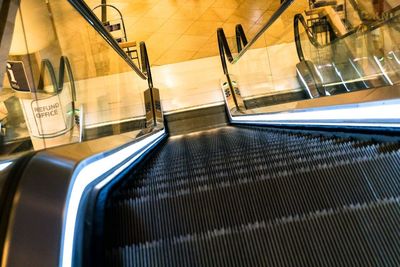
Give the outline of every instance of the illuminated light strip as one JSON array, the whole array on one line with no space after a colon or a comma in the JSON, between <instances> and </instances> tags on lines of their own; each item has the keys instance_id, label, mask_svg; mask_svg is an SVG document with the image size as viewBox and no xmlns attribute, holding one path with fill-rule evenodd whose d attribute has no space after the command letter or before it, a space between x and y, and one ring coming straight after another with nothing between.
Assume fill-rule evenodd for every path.
<instances>
[{"instance_id":1,"label":"illuminated light strip","mask_svg":"<svg viewBox=\"0 0 400 267\"><path fill-rule=\"evenodd\" d=\"M360 73L358 69L355 65L353 61L350 59L349 60L350 64L352 65L353 69L355 69L356 72L360 78L358 79L362 79L362 81L365 87L368 88L368 87L364 79L362 74ZM350 82L352 82L351 80Z\"/></svg>"},{"instance_id":2,"label":"illuminated light strip","mask_svg":"<svg viewBox=\"0 0 400 267\"><path fill-rule=\"evenodd\" d=\"M2 171L8 167L12 162L3 162L5 163L0 163L0 171Z\"/></svg>"},{"instance_id":3,"label":"illuminated light strip","mask_svg":"<svg viewBox=\"0 0 400 267\"><path fill-rule=\"evenodd\" d=\"M173 110L168 111L164 111L163 114L165 115L169 115L183 112L190 111L194 110L207 108L220 106L224 104L224 101L219 101L212 103L208 104L200 105L192 107L185 108Z\"/></svg>"},{"instance_id":4,"label":"illuminated light strip","mask_svg":"<svg viewBox=\"0 0 400 267\"><path fill-rule=\"evenodd\" d=\"M369 81L378 78L382 76L381 74L372 74L374 75L369 75L362 78L358 78L345 81L348 83L359 82ZM334 83L329 83L321 85L324 87L328 87L342 84L342 82L332 82Z\"/></svg>"},{"instance_id":5,"label":"illuminated light strip","mask_svg":"<svg viewBox=\"0 0 400 267\"><path fill-rule=\"evenodd\" d=\"M306 82L301 74L297 68L296 67L296 71L301 80L303 84L306 89L307 92L310 97L310 98L314 98L314 96L312 95L307 83Z\"/></svg>"},{"instance_id":6,"label":"illuminated light strip","mask_svg":"<svg viewBox=\"0 0 400 267\"><path fill-rule=\"evenodd\" d=\"M285 126L294 125L315 126L343 126L360 127L391 128L399 128L399 124L391 123L379 123L378 127L376 124L368 123L355 123L357 122L352 123L348 123L328 122L316 122L300 121L296 122L278 121L274 122L262 121L244 121L239 123L241 124L258 125L275 125ZM234 120L233 123L235 123ZM240 122L235 122L238 123Z\"/></svg>"},{"instance_id":7,"label":"illuminated light strip","mask_svg":"<svg viewBox=\"0 0 400 267\"><path fill-rule=\"evenodd\" d=\"M76 176L72 186L66 207L66 213L61 245L61 257L60 262L62 267L72 267L73 250L74 244L76 221L79 205L85 189L88 185L102 175L110 170L117 165L122 163L125 159L140 151L139 153L112 173L101 182L102 187L103 186L110 181L132 163L152 147L156 142L160 140L165 133L165 129L147 138L135 143L112 154L89 164L82 168Z\"/></svg>"},{"instance_id":8,"label":"illuminated light strip","mask_svg":"<svg viewBox=\"0 0 400 267\"><path fill-rule=\"evenodd\" d=\"M384 77L386 78L390 85L394 85L387 73L384 68L379 59L375 56L374 55L374 59L375 61L379 67Z\"/></svg>"},{"instance_id":9,"label":"illuminated light strip","mask_svg":"<svg viewBox=\"0 0 400 267\"><path fill-rule=\"evenodd\" d=\"M333 62L332 65L336 73L340 79L341 81L341 83L345 88L347 92L351 92L350 91L347 86L346 83L345 83L341 73L338 69L336 65Z\"/></svg>"},{"instance_id":10,"label":"illuminated light strip","mask_svg":"<svg viewBox=\"0 0 400 267\"><path fill-rule=\"evenodd\" d=\"M237 116L231 117L231 122L236 123L274 124L297 124L320 125L367 126L373 125L379 127L400 127L400 102L398 101L395 103L380 102L379 104L364 106L340 107L325 109L315 109L309 110L288 112L264 114ZM392 122L375 122L372 120L395 120Z\"/></svg>"},{"instance_id":11,"label":"illuminated light strip","mask_svg":"<svg viewBox=\"0 0 400 267\"><path fill-rule=\"evenodd\" d=\"M392 54L395 60L398 64L400 64L400 60L399 59L394 52L395 51L391 51L391 52L388 53L391 54Z\"/></svg>"},{"instance_id":12,"label":"illuminated light strip","mask_svg":"<svg viewBox=\"0 0 400 267\"><path fill-rule=\"evenodd\" d=\"M132 122L142 120L146 118L143 116L140 117L137 117L133 119L132 118L119 120L115 121L114 120L111 124L110 122L106 122L94 124L89 125L84 128L86 129L91 129L104 126L111 126L116 125L122 123L128 122Z\"/></svg>"},{"instance_id":13,"label":"illuminated light strip","mask_svg":"<svg viewBox=\"0 0 400 267\"><path fill-rule=\"evenodd\" d=\"M317 68L314 64L314 68L322 83L324 83L325 82L323 77L320 71L319 72L319 68Z\"/></svg>"}]
</instances>

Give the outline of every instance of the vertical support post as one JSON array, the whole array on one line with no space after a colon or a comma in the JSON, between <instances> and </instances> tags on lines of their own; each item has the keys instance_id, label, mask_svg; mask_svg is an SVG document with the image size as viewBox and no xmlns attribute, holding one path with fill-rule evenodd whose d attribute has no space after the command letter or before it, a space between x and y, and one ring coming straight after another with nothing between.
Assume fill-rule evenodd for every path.
<instances>
[{"instance_id":1,"label":"vertical support post","mask_svg":"<svg viewBox=\"0 0 400 267\"><path fill-rule=\"evenodd\" d=\"M101 0L101 20L103 23L107 22L107 8L106 3L107 5L107 0Z\"/></svg>"},{"instance_id":2,"label":"vertical support post","mask_svg":"<svg viewBox=\"0 0 400 267\"><path fill-rule=\"evenodd\" d=\"M146 119L146 126L147 128L151 128L156 127L163 124L163 119L161 105L159 89L155 88L150 88L146 90L145 89L144 96L145 101Z\"/></svg>"},{"instance_id":3,"label":"vertical support post","mask_svg":"<svg viewBox=\"0 0 400 267\"><path fill-rule=\"evenodd\" d=\"M155 128L159 125L163 125L163 119L161 105L159 89L153 87L153 83L150 64L149 58L147 52L146 46L144 42L140 42L140 48L141 62L142 70L147 74L148 89L144 93L145 102L146 118L146 128Z\"/></svg>"},{"instance_id":4,"label":"vertical support post","mask_svg":"<svg viewBox=\"0 0 400 267\"><path fill-rule=\"evenodd\" d=\"M217 37L220 56L222 67L227 80L227 84L229 89L229 92L224 89L224 93L227 99L227 103L230 109L235 109L236 111L240 111L244 110L244 105L240 105L239 102L243 102L240 97L240 93L237 87L235 88L232 82L231 77L229 73L225 56L226 56L231 63L233 61L233 57L231 52L223 29L218 27L217 32ZM235 106L230 107L231 102ZM238 102L238 98L240 98L239 100Z\"/></svg>"}]
</instances>

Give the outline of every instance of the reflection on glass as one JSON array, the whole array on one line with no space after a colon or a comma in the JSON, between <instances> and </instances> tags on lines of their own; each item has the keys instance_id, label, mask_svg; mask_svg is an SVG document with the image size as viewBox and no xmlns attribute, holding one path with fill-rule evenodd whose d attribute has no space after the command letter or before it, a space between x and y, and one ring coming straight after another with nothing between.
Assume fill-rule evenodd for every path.
<instances>
[{"instance_id":1,"label":"reflection on glass","mask_svg":"<svg viewBox=\"0 0 400 267\"><path fill-rule=\"evenodd\" d=\"M356 0L316 1L295 1L267 28L262 38L258 39L245 53L233 54L235 58L229 66L229 74L225 80L240 84L238 98L242 98L245 106L239 113L266 112L279 109L264 107L287 103L287 107L296 106L295 101L341 94L347 94L351 99L351 92L367 89L397 85L400 80L399 58L400 30L400 1L360 1ZM248 29L242 24L249 40L257 35L258 31L266 27L261 23L258 28ZM231 50L238 46L234 43L230 44ZM237 105L230 110L240 110ZM264 19L264 23L268 22L268 15ZM230 93L234 94L233 85ZM272 11L269 18L274 17Z\"/></svg>"},{"instance_id":2,"label":"reflection on glass","mask_svg":"<svg viewBox=\"0 0 400 267\"><path fill-rule=\"evenodd\" d=\"M396 53L399 49L397 40L399 33L396 29L398 26L398 15L386 21L377 21L364 28L360 28L350 31L348 35L335 39L326 45L316 46L311 42L309 36L302 34L301 43L306 59L311 61L316 65L321 74L323 86L329 94L334 94L370 88L392 85L399 83L399 65L396 60Z\"/></svg>"},{"instance_id":3,"label":"reflection on glass","mask_svg":"<svg viewBox=\"0 0 400 267\"><path fill-rule=\"evenodd\" d=\"M22 0L16 19L14 33L8 60L7 69L0 95L0 117L4 144L1 151L3 155L34 149L40 149L79 141L85 133L87 139L141 129L144 125L144 109L142 93L147 87L144 81L137 77L128 64L123 60L82 16L66 1Z\"/></svg>"}]
</instances>

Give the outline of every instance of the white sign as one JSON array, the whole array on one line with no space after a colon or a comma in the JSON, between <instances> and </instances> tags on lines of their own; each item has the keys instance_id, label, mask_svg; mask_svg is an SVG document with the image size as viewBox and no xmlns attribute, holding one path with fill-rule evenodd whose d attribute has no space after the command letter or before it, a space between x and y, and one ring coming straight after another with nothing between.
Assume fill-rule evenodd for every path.
<instances>
[{"instance_id":1,"label":"white sign","mask_svg":"<svg viewBox=\"0 0 400 267\"><path fill-rule=\"evenodd\" d=\"M69 91L66 87L60 94L54 95L41 99L36 100L28 99L20 99L31 135L39 138L46 137L55 137L63 134L72 129L74 122L74 111L72 110L71 95Z\"/></svg>"}]
</instances>

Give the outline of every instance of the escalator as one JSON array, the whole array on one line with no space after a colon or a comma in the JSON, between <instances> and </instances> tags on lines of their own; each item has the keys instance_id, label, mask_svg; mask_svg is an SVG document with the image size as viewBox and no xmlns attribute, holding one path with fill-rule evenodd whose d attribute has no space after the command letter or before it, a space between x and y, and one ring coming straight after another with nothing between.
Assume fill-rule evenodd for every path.
<instances>
[{"instance_id":1,"label":"escalator","mask_svg":"<svg viewBox=\"0 0 400 267\"><path fill-rule=\"evenodd\" d=\"M399 220L400 212L400 169L400 143L392 140L375 140L369 137L363 138L307 132L262 128L223 127L204 132L172 137L140 168L127 174L122 183L112 191L106 201L105 209L104 240L92 240L98 244L103 242L103 249L94 254L94 266L399 266L400 232Z\"/></svg>"},{"instance_id":2,"label":"escalator","mask_svg":"<svg viewBox=\"0 0 400 267\"><path fill-rule=\"evenodd\" d=\"M247 40L242 27L237 25L235 31L237 54L229 45L223 29L219 28L217 34L222 69L220 83L225 103L218 105L205 104L203 108L192 107L184 111L163 113L160 91L153 84L152 73L145 43L140 41L141 69L126 55L84 2L71 0L67 3L51 1L52 10L68 10L80 24L87 23L100 48L108 48L107 53L98 52L96 76L81 80L79 86L92 90L104 85L121 89L101 93L93 100L99 107L116 105L117 109L88 112L88 118L104 116L102 122L93 125L113 130L92 134L83 142L48 148L26 154L0 172L0 253L1 266L77 267L82 266L375 266L400 266L400 101L400 87L395 85L375 91L350 92L366 88L387 85L385 77L380 74L369 79L363 69L356 69L363 64L345 52L332 59L330 52L321 58L331 61L317 63L305 57L300 59L309 72L304 79L312 99L304 100L303 90L284 92L275 89L253 101L268 104L267 108L251 104L249 98L242 97L240 89L245 88L230 71L241 74L238 62L258 73L259 66L249 59L250 52L264 34L276 24L295 0L286 0L251 39ZM122 113L133 106L120 104L139 99L139 114ZM389 59L394 69L399 63L399 53L393 49ZM140 94L131 94L135 81L139 84L136 89ZM345 46L338 46L334 49L329 45L323 49L337 51ZM327 76L334 76L340 80L327 82ZM303 53L302 48L291 43L293 49ZM113 66L116 61L122 69L104 68ZM119 117L108 117L118 110ZM96 86L86 84L97 79ZM114 94L119 102L110 102ZM317 97L330 94L334 96L323 98ZM141 84L130 76L140 79Z\"/></svg>"},{"instance_id":3,"label":"escalator","mask_svg":"<svg viewBox=\"0 0 400 267\"><path fill-rule=\"evenodd\" d=\"M382 14L382 19L349 29L344 35L330 37L331 40L326 43L321 43L315 30L301 13L294 16L295 43L300 63L296 66L299 82L305 89L311 98L328 95L332 95L360 90L394 85L400 82L400 68L396 56L399 50L397 37L400 5ZM358 13L365 14L358 9Z\"/></svg>"}]
</instances>

